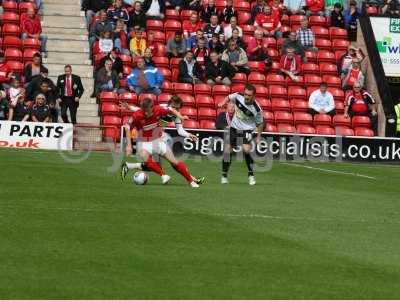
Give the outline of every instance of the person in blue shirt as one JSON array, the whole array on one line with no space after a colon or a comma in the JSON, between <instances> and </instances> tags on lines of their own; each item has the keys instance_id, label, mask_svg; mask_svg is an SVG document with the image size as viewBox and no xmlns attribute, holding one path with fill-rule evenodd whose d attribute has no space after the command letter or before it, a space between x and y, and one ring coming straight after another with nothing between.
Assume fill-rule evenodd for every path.
<instances>
[{"instance_id":1,"label":"person in blue shirt","mask_svg":"<svg viewBox=\"0 0 400 300\"><path fill-rule=\"evenodd\" d=\"M204 31L200 29L197 31L195 36L192 36L186 40L186 46L187 50L191 50L196 47L199 40L205 40L205 47L208 48L208 41L204 36Z\"/></svg>"},{"instance_id":2,"label":"person in blue shirt","mask_svg":"<svg viewBox=\"0 0 400 300\"><path fill-rule=\"evenodd\" d=\"M137 61L137 68L133 69L131 73L127 78L127 84L130 90L135 92L138 96L142 93L149 93L157 95L161 95L161 87L164 79L163 76L157 68L153 66L145 66L145 61L141 56Z\"/></svg>"}]
</instances>

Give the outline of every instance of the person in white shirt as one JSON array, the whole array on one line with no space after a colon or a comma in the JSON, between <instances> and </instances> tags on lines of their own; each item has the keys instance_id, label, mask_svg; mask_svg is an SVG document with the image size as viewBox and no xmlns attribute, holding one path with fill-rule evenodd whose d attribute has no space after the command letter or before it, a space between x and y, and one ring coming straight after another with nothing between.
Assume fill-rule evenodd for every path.
<instances>
[{"instance_id":1,"label":"person in white shirt","mask_svg":"<svg viewBox=\"0 0 400 300\"><path fill-rule=\"evenodd\" d=\"M145 0L143 3L143 10L145 11L145 15L148 17L158 19L164 19L165 1L163 0Z\"/></svg>"},{"instance_id":2,"label":"person in white shirt","mask_svg":"<svg viewBox=\"0 0 400 300\"><path fill-rule=\"evenodd\" d=\"M232 16L230 22L231 23L224 28L224 32L225 40L227 40L232 37L232 31L235 27L236 28L239 30L239 37L242 37L243 35L242 27L241 29L237 24L237 18L234 16Z\"/></svg>"},{"instance_id":3,"label":"person in white shirt","mask_svg":"<svg viewBox=\"0 0 400 300\"><path fill-rule=\"evenodd\" d=\"M107 53L111 52L114 47L113 42L113 41L111 38L111 33L110 31L106 31L104 32L103 32L99 41L99 48L101 53Z\"/></svg>"},{"instance_id":4,"label":"person in white shirt","mask_svg":"<svg viewBox=\"0 0 400 300\"><path fill-rule=\"evenodd\" d=\"M310 97L309 98L309 113L313 115L318 114L327 114L331 116L333 116L336 114L335 107L334 99L332 94L328 91L327 90L327 83L323 82L320 84L320 88L311 93Z\"/></svg>"}]
</instances>

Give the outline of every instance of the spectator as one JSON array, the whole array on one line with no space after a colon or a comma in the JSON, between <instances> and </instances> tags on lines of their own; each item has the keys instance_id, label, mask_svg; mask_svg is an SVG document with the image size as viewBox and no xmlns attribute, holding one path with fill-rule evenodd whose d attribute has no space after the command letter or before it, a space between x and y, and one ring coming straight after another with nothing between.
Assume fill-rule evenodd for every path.
<instances>
[{"instance_id":1,"label":"spectator","mask_svg":"<svg viewBox=\"0 0 400 300\"><path fill-rule=\"evenodd\" d=\"M7 120L8 114L8 106L9 106L6 93L4 91L0 91L0 121L2 121Z\"/></svg>"},{"instance_id":2,"label":"spectator","mask_svg":"<svg viewBox=\"0 0 400 300\"><path fill-rule=\"evenodd\" d=\"M188 9L191 10L198 12L200 12L202 7L202 0L186 0L189 2L188 5Z\"/></svg>"},{"instance_id":3,"label":"spectator","mask_svg":"<svg viewBox=\"0 0 400 300\"><path fill-rule=\"evenodd\" d=\"M45 99L45 103L48 108L49 113L51 120L54 124L58 122L58 111L56 108L56 89L50 87L48 82L44 80L41 82L38 90L36 90L33 97L28 99L36 99L38 94L40 94L44 95Z\"/></svg>"},{"instance_id":4,"label":"spectator","mask_svg":"<svg viewBox=\"0 0 400 300\"><path fill-rule=\"evenodd\" d=\"M327 83L323 81L320 85L320 88L312 92L309 98L309 113L313 115L318 114L327 114L331 116L333 116L336 114L335 107L334 99L332 94L328 91L327 90Z\"/></svg>"},{"instance_id":5,"label":"spectator","mask_svg":"<svg viewBox=\"0 0 400 300\"><path fill-rule=\"evenodd\" d=\"M307 58L305 56L305 52L302 45L300 43L297 39L296 33L294 32L290 32L288 38L286 38L282 46L282 54L286 54L287 53L287 49L290 48L294 49L295 54L301 56L303 62L305 63L307 62Z\"/></svg>"},{"instance_id":6,"label":"spectator","mask_svg":"<svg viewBox=\"0 0 400 300\"><path fill-rule=\"evenodd\" d=\"M114 47L113 41L111 38L111 32L109 31L105 31L101 33L99 41L99 49L101 53L105 54L111 52L111 51Z\"/></svg>"},{"instance_id":7,"label":"spectator","mask_svg":"<svg viewBox=\"0 0 400 300\"><path fill-rule=\"evenodd\" d=\"M94 17L99 11L105 10L110 6L111 2L110 0L84 0L82 4L83 9L86 11L86 20L87 28L89 31Z\"/></svg>"},{"instance_id":8,"label":"spectator","mask_svg":"<svg viewBox=\"0 0 400 300\"><path fill-rule=\"evenodd\" d=\"M283 3L284 7L286 7L286 10L289 15L294 14L305 14L304 8L305 4L305 0L284 0Z\"/></svg>"},{"instance_id":9,"label":"spectator","mask_svg":"<svg viewBox=\"0 0 400 300\"><path fill-rule=\"evenodd\" d=\"M215 51L219 54L223 54L221 53L225 50L225 46L220 42L219 38L219 34L214 34L213 33L212 38L209 42L209 46L210 52L211 54L211 51Z\"/></svg>"},{"instance_id":10,"label":"spectator","mask_svg":"<svg viewBox=\"0 0 400 300\"><path fill-rule=\"evenodd\" d=\"M161 91L160 87L161 87L164 79L162 75L156 67L145 67L145 63L143 58L138 58L137 63L137 68L133 69L131 73L128 77L127 83L130 90L133 90L139 96L142 92L147 93L151 93L156 95L160 95Z\"/></svg>"},{"instance_id":11,"label":"spectator","mask_svg":"<svg viewBox=\"0 0 400 300\"><path fill-rule=\"evenodd\" d=\"M42 58L40 54L38 53L37 53L33 55L32 63L26 65L24 69L25 86L26 86L37 76L38 76L43 73L48 73L48 72L47 68L43 66L42 62Z\"/></svg>"},{"instance_id":12,"label":"spectator","mask_svg":"<svg viewBox=\"0 0 400 300\"><path fill-rule=\"evenodd\" d=\"M324 0L305 0L306 6L306 14L307 16L316 15L323 16L324 14L324 7L325 5Z\"/></svg>"},{"instance_id":13,"label":"spectator","mask_svg":"<svg viewBox=\"0 0 400 300\"><path fill-rule=\"evenodd\" d=\"M49 78L48 77L48 71L46 68L44 71L37 76L35 76L32 80L26 87L26 89L25 94L27 99L32 100L34 99L37 92L41 90L41 85L43 82L47 83L48 88L51 92L55 92L56 91L56 87L53 81Z\"/></svg>"},{"instance_id":14,"label":"spectator","mask_svg":"<svg viewBox=\"0 0 400 300\"><path fill-rule=\"evenodd\" d=\"M107 10L107 17L110 22L113 26L115 26L118 20L123 20L123 21L127 26L129 19L129 14L126 8L123 7L123 5L122 0L114 0L113 5L112 7Z\"/></svg>"},{"instance_id":15,"label":"spectator","mask_svg":"<svg viewBox=\"0 0 400 300\"><path fill-rule=\"evenodd\" d=\"M357 82L358 83L362 86L363 88L364 84L365 77L361 69L361 65L359 60L355 57L352 62L352 65L345 76L342 75L342 86L344 90L352 89L354 84Z\"/></svg>"},{"instance_id":16,"label":"spectator","mask_svg":"<svg viewBox=\"0 0 400 300\"><path fill-rule=\"evenodd\" d=\"M280 0L273 0L270 2L270 6L272 13L271 13L273 17L279 19L277 20L281 20L284 9L285 9L283 5Z\"/></svg>"},{"instance_id":17,"label":"spectator","mask_svg":"<svg viewBox=\"0 0 400 300\"><path fill-rule=\"evenodd\" d=\"M23 97L25 100L25 89L24 89L20 87L20 79L16 77L10 79L10 87L8 91L10 102L13 105L15 105L20 97Z\"/></svg>"},{"instance_id":18,"label":"spectator","mask_svg":"<svg viewBox=\"0 0 400 300\"><path fill-rule=\"evenodd\" d=\"M92 57L92 53L94 43L98 40L100 39L102 33L106 31L111 31L113 30L112 25L107 19L107 14L103 9L99 14L99 19L91 28L89 35L89 44L90 50L89 48L90 53L90 57Z\"/></svg>"},{"instance_id":19,"label":"spectator","mask_svg":"<svg viewBox=\"0 0 400 300\"><path fill-rule=\"evenodd\" d=\"M166 8L173 9L180 11L183 6L185 6L186 2L186 0L169 0L165 2Z\"/></svg>"},{"instance_id":20,"label":"spectator","mask_svg":"<svg viewBox=\"0 0 400 300\"><path fill-rule=\"evenodd\" d=\"M218 15L218 11L215 5L215 0L208 0L208 4L204 7L202 9L200 13L201 20L205 23L210 23L210 19L212 15Z\"/></svg>"},{"instance_id":21,"label":"spectator","mask_svg":"<svg viewBox=\"0 0 400 300\"><path fill-rule=\"evenodd\" d=\"M298 75L300 74L301 70L301 59L299 55L296 55L293 48L288 48L286 51L286 55L281 56L280 65L280 73L289 77L294 81L299 81Z\"/></svg>"},{"instance_id":22,"label":"spectator","mask_svg":"<svg viewBox=\"0 0 400 300\"><path fill-rule=\"evenodd\" d=\"M141 2L140 1L136 1L133 6L134 8L129 17L128 28L132 29L133 28L137 26L138 26L141 28L146 28L146 16L143 11Z\"/></svg>"},{"instance_id":23,"label":"spectator","mask_svg":"<svg viewBox=\"0 0 400 300\"><path fill-rule=\"evenodd\" d=\"M208 60L210 52L208 48L205 47L205 39L202 39L198 41L196 48L195 48L192 50L194 55L198 61L203 61L203 62Z\"/></svg>"},{"instance_id":24,"label":"spectator","mask_svg":"<svg viewBox=\"0 0 400 300\"><path fill-rule=\"evenodd\" d=\"M183 57L183 56L186 51L186 41L183 37L182 31L176 31L174 37L169 39L167 43L166 50L167 54L169 58L178 57Z\"/></svg>"},{"instance_id":25,"label":"spectator","mask_svg":"<svg viewBox=\"0 0 400 300\"><path fill-rule=\"evenodd\" d=\"M10 101L9 106L9 113L8 120L19 121L28 121L30 117L30 110L28 106L25 102L25 98L24 91L23 91L13 100L15 101Z\"/></svg>"},{"instance_id":26,"label":"spectator","mask_svg":"<svg viewBox=\"0 0 400 300\"><path fill-rule=\"evenodd\" d=\"M31 114L31 120L34 122L46 122L46 123L50 121L50 110L48 105L46 105L46 98L44 94L38 93L35 98L35 103L32 108L30 112Z\"/></svg>"},{"instance_id":27,"label":"spectator","mask_svg":"<svg viewBox=\"0 0 400 300\"><path fill-rule=\"evenodd\" d=\"M223 130L230 127L231 121L233 117L235 110L235 104L233 104L233 102L228 101L230 102L227 103L226 110L227 111L219 113L216 119L215 125L216 129L221 130Z\"/></svg>"},{"instance_id":28,"label":"spectator","mask_svg":"<svg viewBox=\"0 0 400 300\"><path fill-rule=\"evenodd\" d=\"M267 53L268 47L267 49L267 45L263 43L263 34L262 30L256 28L255 33L255 38L250 40L248 47L248 50L249 60L254 61L264 61L267 69L269 67L272 65L272 60Z\"/></svg>"},{"instance_id":29,"label":"spectator","mask_svg":"<svg viewBox=\"0 0 400 300\"><path fill-rule=\"evenodd\" d=\"M339 69L341 75L344 76L346 75L348 71L351 67L353 60L353 59L357 58L360 63L364 58L364 57L362 53L358 48L353 45L349 45L347 53L342 56L340 60Z\"/></svg>"},{"instance_id":30,"label":"spectator","mask_svg":"<svg viewBox=\"0 0 400 300\"><path fill-rule=\"evenodd\" d=\"M213 34L219 34L223 33L223 30L221 25L219 25L218 15L211 15L210 20L210 24L207 24L204 29L204 33L206 37L209 41L212 39Z\"/></svg>"},{"instance_id":31,"label":"spectator","mask_svg":"<svg viewBox=\"0 0 400 300\"><path fill-rule=\"evenodd\" d=\"M65 65L64 70L65 74L58 76L57 85L57 96L61 101L61 116L64 123L69 123L67 112L69 109L71 118L72 124L76 124L76 116L77 110L79 106L79 100L83 94L84 90L81 79L78 75L72 74L72 67L69 65ZM111 63L111 60L107 60L106 63Z\"/></svg>"},{"instance_id":32,"label":"spectator","mask_svg":"<svg viewBox=\"0 0 400 300\"><path fill-rule=\"evenodd\" d=\"M122 20L118 20L116 26L114 30L114 35L113 33L114 42L113 40L114 47L118 48L120 53L122 53L126 55L130 55L130 51L128 49L128 37L127 32L126 32L124 23Z\"/></svg>"},{"instance_id":33,"label":"spectator","mask_svg":"<svg viewBox=\"0 0 400 300\"><path fill-rule=\"evenodd\" d=\"M226 24L229 24L232 17L238 17L237 12L234 8L233 5L233 0L227 0L225 8L223 9L220 15L220 20Z\"/></svg>"},{"instance_id":34,"label":"spectator","mask_svg":"<svg viewBox=\"0 0 400 300\"><path fill-rule=\"evenodd\" d=\"M163 0L144 0L143 5L143 9L147 17L153 19L164 19L165 9L165 1Z\"/></svg>"},{"instance_id":35,"label":"spectator","mask_svg":"<svg viewBox=\"0 0 400 300\"><path fill-rule=\"evenodd\" d=\"M350 0L349 4L349 8L345 10L343 14L345 26L348 32L348 37L350 41L356 41L357 37L357 21L359 17L361 14L357 7L357 2L353 0Z\"/></svg>"},{"instance_id":36,"label":"spectator","mask_svg":"<svg viewBox=\"0 0 400 300\"><path fill-rule=\"evenodd\" d=\"M251 19L249 20L249 24L254 24L254 23L256 19L257 15L264 12L264 8L266 5L266 1L264 0L257 0L256 3L251 10Z\"/></svg>"},{"instance_id":37,"label":"spectator","mask_svg":"<svg viewBox=\"0 0 400 300\"><path fill-rule=\"evenodd\" d=\"M262 29L265 36L270 36L278 38L282 36L282 34L280 30L281 28L281 24L280 20L278 16L272 14L271 8L268 6L264 6L264 9L262 13L257 14L254 24L254 26L258 27L258 28Z\"/></svg>"},{"instance_id":38,"label":"spectator","mask_svg":"<svg viewBox=\"0 0 400 300\"><path fill-rule=\"evenodd\" d=\"M147 35L146 45L150 50L152 54L152 56L161 56L159 55L158 54L158 48L157 44L154 39L154 34L153 32L149 32Z\"/></svg>"},{"instance_id":39,"label":"spectator","mask_svg":"<svg viewBox=\"0 0 400 300\"><path fill-rule=\"evenodd\" d=\"M241 29L237 24L237 18L233 16L230 21L229 25L227 25L224 29L224 35L226 40L232 37L232 30L236 28L239 30L239 36L242 37L243 35L242 27Z\"/></svg>"},{"instance_id":40,"label":"spectator","mask_svg":"<svg viewBox=\"0 0 400 300\"><path fill-rule=\"evenodd\" d=\"M220 34L219 37L219 41L224 47L224 49L226 45L225 40L225 35L224 34Z\"/></svg>"},{"instance_id":41,"label":"spectator","mask_svg":"<svg viewBox=\"0 0 400 300\"><path fill-rule=\"evenodd\" d=\"M25 18L22 18L21 23L21 27L22 39L31 38L39 39L41 43L41 48L42 56L45 57L47 56L46 49L47 40L47 36L43 34L42 33L41 21L39 15L36 14L34 9L30 7L27 11L27 14Z\"/></svg>"},{"instance_id":42,"label":"spectator","mask_svg":"<svg viewBox=\"0 0 400 300\"><path fill-rule=\"evenodd\" d=\"M186 46L187 50L191 50L196 47L197 47L197 45L200 40L204 40L205 44L205 47L209 48L208 47L208 40L205 39L203 30L202 29L198 29L196 35L191 37L187 40L186 41Z\"/></svg>"},{"instance_id":43,"label":"spectator","mask_svg":"<svg viewBox=\"0 0 400 300\"><path fill-rule=\"evenodd\" d=\"M308 28L308 21L307 17L303 17L300 23L301 27L297 30L297 37L300 43L305 51L315 51L319 50L315 47L315 39L314 34L311 29Z\"/></svg>"},{"instance_id":44,"label":"spectator","mask_svg":"<svg viewBox=\"0 0 400 300\"><path fill-rule=\"evenodd\" d=\"M372 96L368 93L362 89L361 85L357 81L353 87L352 92L347 95L345 102L344 117L363 116L368 116L371 121L372 128L376 135L377 131L377 120L378 122L377 114L377 110L376 103Z\"/></svg>"},{"instance_id":45,"label":"spectator","mask_svg":"<svg viewBox=\"0 0 400 300\"><path fill-rule=\"evenodd\" d=\"M112 91L117 92L119 88L119 79L118 75L116 71L112 69L114 63L110 60L106 60L105 63L104 67L103 67L96 72L95 83L95 95L98 96L100 92L105 91Z\"/></svg>"},{"instance_id":46,"label":"spectator","mask_svg":"<svg viewBox=\"0 0 400 300\"><path fill-rule=\"evenodd\" d=\"M344 22L344 18L342 12L342 5L339 3L335 3L333 9L334 10L330 13L331 25L333 27L345 28Z\"/></svg>"},{"instance_id":47,"label":"spectator","mask_svg":"<svg viewBox=\"0 0 400 300\"><path fill-rule=\"evenodd\" d=\"M210 54L210 61L206 63L206 79L208 84L212 86L216 84L221 84L229 86L232 84L231 78L233 78L235 74L234 70L227 62L220 59L218 53L213 50Z\"/></svg>"},{"instance_id":48,"label":"spectator","mask_svg":"<svg viewBox=\"0 0 400 300\"><path fill-rule=\"evenodd\" d=\"M178 81L184 83L191 83L193 84L200 83L203 76L202 75L202 70L200 66L196 61L196 60L192 51L187 51L185 56L184 59L179 62L179 67L178 65L179 70Z\"/></svg>"},{"instance_id":49,"label":"spectator","mask_svg":"<svg viewBox=\"0 0 400 300\"><path fill-rule=\"evenodd\" d=\"M3 51L0 51L0 83L4 88L8 88L8 83L9 81L13 76L14 75L8 67L7 63L5 62L4 53Z\"/></svg>"},{"instance_id":50,"label":"spectator","mask_svg":"<svg viewBox=\"0 0 400 300\"><path fill-rule=\"evenodd\" d=\"M382 8L382 14L386 15L387 16L400 18L400 4L399 0L386 0Z\"/></svg>"},{"instance_id":51,"label":"spectator","mask_svg":"<svg viewBox=\"0 0 400 300\"><path fill-rule=\"evenodd\" d=\"M145 63L145 67L155 67L155 64L153 60L152 61L153 54L152 56L152 52L150 48L146 48L145 52L144 53L143 58Z\"/></svg>"},{"instance_id":52,"label":"spectator","mask_svg":"<svg viewBox=\"0 0 400 300\"><path fill-rule=\"evenodd\" d=\"M243 40L239 35L239 30L236 28L232 30L232 37L227 40L226 43L228 46L230 42L230 41L234 41L237 45L239 47L245 50L247 49L247 45L246 44Z\"/></svg>"},{"instance_id":53,"label":"spectator","mask_svg":"<svg viewBox=\"0 0 400 300\"><path fill-rule=\"evenodd\" d=\"M146 40L143 36L143 34L142 30L138 30L133 38L131 39L130 44L130 50L133 57L143 56L141 55L143 55L146 48Z\"/></svg>"},{"instance_id":54,"label":"spectator","mask_svg":"<svg viewBox=\"0 0 400 300\"><path fill-rule=\"evenodd\" d=\"M190 16L190 17L189 21L184 21L182 26L183 32L185 38L188 39L193 36L195 36L198 30L202 30L203 26L203 23L199 20L198 13L196 12L192 12Z\"/></svg>"},{"instance_id":55,"label":"spectator","mask_svg":"<svg viewBox=\"0 0 400 300\"><path fill-rule=\"evenodd\" d=\"M228 45L228 49L224 51L222 55L222 60L227 62L232 66L235 71L236 72L248 74L250 73L250 70L247 65L248 61L248 58L246 53L243 49L238 47L236 43L232 40Z\"/></svg>"},{"instance_id":56,"label":"spectator","mask_svg":"<svg viewBox=\"0 0 400 300\"><path fill-rule=\"evenodd\" d=\"M108 60L111 60L112 62L112 70L116 72L118 74L119 78L122 78L123 76L123 63L122 59L118 56L119 52L119 49L115 47L116 48L113 48L111 52L107 55L102 58L99 63L99 67L97 70L105 66L105 62Z\"/></svg>"}]
</instances>

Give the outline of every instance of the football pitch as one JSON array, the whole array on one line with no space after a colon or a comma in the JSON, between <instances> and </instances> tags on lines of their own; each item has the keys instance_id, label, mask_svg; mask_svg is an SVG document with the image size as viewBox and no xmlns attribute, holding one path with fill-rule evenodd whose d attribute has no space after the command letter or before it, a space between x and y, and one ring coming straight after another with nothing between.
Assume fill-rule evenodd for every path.
<instances>
[{"instance_id":1,"label":"football pitch","mask_svg":"<svg viewBox=\"0 0 400 300\"><path fill-rule=\"evenodd\" d=\"M109 153L93 153L85 160L77 164L66 162L57 152L12 150L0 150L0 299L306 299L374 299L400 299L400 167L390 166L341 163L274 163L271 171L256 174L257 186L248 186L244 164L234 163L231 168L230 185L220 186L220 162L187 162L192 174L206 176L207 182L199 189L190 189L181 177L168 166L163 164L173 179L168 186L162 186L156 175L150 173L150 180L147 186L135 186L130 179L122 183L117 174L108 170L113 161Z\"/></svg>"}]
</instances>

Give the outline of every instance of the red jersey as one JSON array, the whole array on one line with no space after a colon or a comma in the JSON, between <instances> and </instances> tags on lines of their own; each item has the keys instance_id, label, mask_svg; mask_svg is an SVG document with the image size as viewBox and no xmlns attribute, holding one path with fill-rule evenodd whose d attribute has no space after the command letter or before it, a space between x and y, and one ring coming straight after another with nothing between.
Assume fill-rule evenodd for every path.
<instances>
[{"instance_id":1,"label":"red jersey","mask_svg":"<svg viewBox=\"0 0 400 300\"><path fill-rule=\"evenodd\" d=\"M131 128L135 127L139 132L138 137L143 141L152 141L161 137L163 133L163 129L160 125L160 119L170 114L171 113L170 108L157 105L153 106L153 113L151 117L146 118L142 109L140 109L132 113L132 117L129 124Z\"/></svg>"},{"instance_id":2,"label":"red jersey","mask_svg":"<svg viewBox=\"0 0 400 300\"><path fill-rule=\"evenodd\" d=\"M324 4L325 6L324 0L306 0L306 5L309 9L311 12L316 13L324 10Z\"/></svg>"},{"instance_id":3,"label":"red jersey","mask_svg":"<svg viewBox=\"0 0 400 300\"><path fill-rule=\"evenodd\" d=\"M262 13L261 13L257 15L254 24L254 26L260 26L270 31L280 27L281 26L279 18L271 14L272 15L266 15Z\"/></svg>"},{"instance_id":4,"label":"red jersey","mask_svg":"<svg viewBox=\"0 0 400 300\"><path fill-rule=\"evenodd\" d=\"M357 93L353 92L349 94L346 100L346 104L350 107L351 112L353 112L355 116L356 115L368 115L369 111L369 105L374 104L375 102L371 95L365 91L361 91L363 92Z\"/></svg>"},{"instance_id":5,"label":"red jersey","mask_svg":"<svg viewBox=\"0 0 400 300\"><path fill-rule=\"evenodd\" d=\"M284 7L281 2L277 6L272 0L269 5L271 9L271 14L274 18L281 19Z\"/></svg>"},{"instance_id":6,"label":"red jersey","mask_svg":"<svg viewBox=\"0 0 400 300\"><path fill-rule=\"evenodd\" d=\"M8 76L9 71L8 67L6 63L2 63L1 65L0 63L0 83L3 83L8 81L7 74Z\"/></svg>"},{"instance_id":7,"label":"red jersey","mask_svg":"<svg viewBox=\"0 0 400 300\"><path fill-rule=\"evenodd\" d=\"M22 26L21 30L22 32L27 33L33 35L37 34L41 34L42 30L41 23L39 16L36 15L33 19L32 19L28 17L24 18L22 22L21 23Z\"/></svg>"},{"instance_id":8,"label":"red jersey","mask_svg":"<svg viewBox=\"0 0 400 300\"><path fill-rule=\"evenodd\" d=\"M356 81L359 81L359 78L362 74L360 69L356 69L358 70L352 68L352 69L349 70L349 74L350 73L348 78L346 84L347 85L351 87L353 86Z\"/></svg>"},{"instance_id":9,"label":"red jersey","mask_svg":"<svg viewBox=\"0 0 400 300\"><path fill-rule=\"evenodd\" d=\"M190 20L184 20L183 23L182 27L184 34L188 37L195 35L196 35L197 30L201 29L202 31L203 27L203 23L199 21L194 24L189 21Z\"/></svg>"},{"instance_id":10,"label":"red jersey","mask_svg":"<svg viewBox=\"0 0 400 300\"><path fill-rule=\"evenodd\" d=\"M300 73L301 69L301 59L299 55L296 55L291 59L285 55L284 55L282 56L281 57L280 64L280 68L291 72L296 75Z\"/></svg>"}]
</instances>

